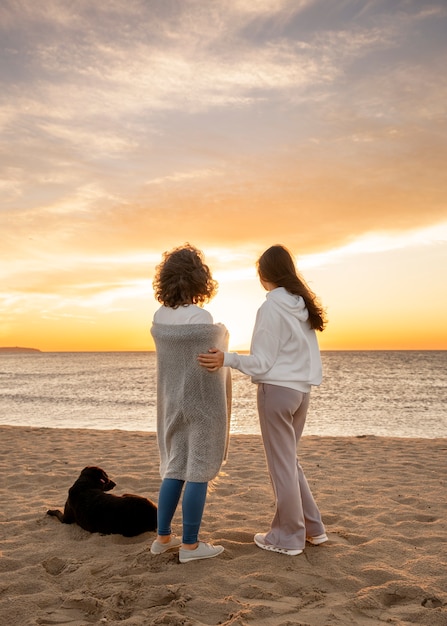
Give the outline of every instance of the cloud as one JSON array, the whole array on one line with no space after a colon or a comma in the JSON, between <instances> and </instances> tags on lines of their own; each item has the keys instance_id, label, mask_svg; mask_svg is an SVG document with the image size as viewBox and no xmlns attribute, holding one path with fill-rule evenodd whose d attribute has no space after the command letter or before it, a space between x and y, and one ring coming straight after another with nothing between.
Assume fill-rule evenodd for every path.
<instances>
[{"instance_id":1,"label":"cloud","mask_svg":"<svg viewBox=\"0 0 447 626\"><path fill-rule=\"evenodd\" d=\"M446 93L444 73L445 48L429 29L446 14L441 4L433 2L422 11L418 3L404 3L392 11L380 3L342 3L327 10L327 3L279 1L211 3L192 1L175 4L154 2L62 3L49 1L44 8L27 0L1 4L0 21L7 40L7 61L14 60L15 73L4 68L0 123L5 141L0 149L0 185L6 194L2 210L3 256L44 246L58 252L142 250L189 239L217 246L221 240L243 246L284 237L304 250L337 245L378 225L394 230L438 221L445 208L446 181L441 165L447 156L443 121ZM424 51L416 61L413 50L416 39Z\"/></svg>"}]
</instances>

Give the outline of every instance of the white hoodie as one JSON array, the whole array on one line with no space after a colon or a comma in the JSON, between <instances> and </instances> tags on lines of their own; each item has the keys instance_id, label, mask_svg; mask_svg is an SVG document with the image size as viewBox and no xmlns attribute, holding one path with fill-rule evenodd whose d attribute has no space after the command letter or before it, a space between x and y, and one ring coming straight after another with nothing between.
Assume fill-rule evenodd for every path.
<instances>
[{"instance_id":1,"label":"white hoodie","mask_svg":"<svg viewBox=\"0 0 447 626\"><path fill-rule=\"evenodd\" d=\"M236 353L224 353L224 366L229 366L251 376L253 383L265 383L294 389L305 393L310 391L312 385L319 385L322 380L322 370L320 353L315 331L310 326L308 320L309 314L302 297L291 294L281 286L267 293L266 300L258 310L249 355L240 355Z\"/></svg>"}]
</instances>

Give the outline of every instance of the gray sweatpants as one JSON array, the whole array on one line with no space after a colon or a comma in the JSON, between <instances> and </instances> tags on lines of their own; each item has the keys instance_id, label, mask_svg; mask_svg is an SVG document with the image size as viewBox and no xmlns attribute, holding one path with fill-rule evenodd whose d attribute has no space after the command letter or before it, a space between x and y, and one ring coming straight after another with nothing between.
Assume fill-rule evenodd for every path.
<instances>
[{"instance_id":1,"label":"gray sweatpants","mask_svg":"<svg viewBox=\"0 0 447 626\"><path fill-rule=\"evenodd\" d=\"M288 388L263 383L258 385L257 399L260 423L267 463L276 500L276 511L270 529L265 538L266 543L288 549L304 549L307 536L317 536L325 532L320 512L316 504L297 456L297 447L304 428L309 401L310 394Z\"/></svg>"}]
</instances>

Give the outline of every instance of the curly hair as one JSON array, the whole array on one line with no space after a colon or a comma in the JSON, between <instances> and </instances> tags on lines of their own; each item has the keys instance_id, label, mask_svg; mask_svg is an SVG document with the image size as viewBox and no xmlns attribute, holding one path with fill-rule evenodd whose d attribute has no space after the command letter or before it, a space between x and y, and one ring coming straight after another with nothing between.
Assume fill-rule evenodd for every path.
<instances>
[{"instance_id":1,"label":"curly hair","mask_svg":"<svg viewBox=\"0 0 447 626\"><path fill-rule=\"evenodd\" d=\"M187 242L185 245L163 253L163 261L156 267L153 285L156 299L165 306L173 308L189 304L202 304L212 299L217 292L218 284L212 277L209 267L204 262L203 253Z\"/></svg>"},{"instance_id":2,"label":"curly hair","mask_svg":"<svg viewBox=\"0 0 447 626\"><path fill-rule=\"evenodd\" d=\"M309 320L311 327L315 330L323 331L326 325L326 317L325 312L318 299L297 271L295 265L292 255L284 246L278 244L272 246L261 255L257 262L258 275L264 280L284 288L290 293L297 295L302 296L304 300L309 313Z\"/></svg>"}]
</instances>

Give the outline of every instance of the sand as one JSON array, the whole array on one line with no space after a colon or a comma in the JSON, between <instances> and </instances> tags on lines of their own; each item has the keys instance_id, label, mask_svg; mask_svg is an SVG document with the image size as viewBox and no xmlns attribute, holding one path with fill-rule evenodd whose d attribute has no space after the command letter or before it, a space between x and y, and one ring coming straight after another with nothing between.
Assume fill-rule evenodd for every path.
<instances>
[{"instance_id":1,"label":"sand","mask_svg":"<svg viewBox=\"0 0 447 626\"><path fill-rule=\"evenodd\" d=\"M200 538L222 544L226 551L216 559L180 564L176 553L151 556L149 549L155 533L146 533L134 538L89 533L75 525L66 525L45 514L48 508L63 508L68 489L85 465L101 465L116 482L115 494L131 492L157 499L159 483L158 456L155 434L137 432L48 429L0 426L0 624L5 626L106 624L111 625L198 625L315 626L391 624L447 625L446 469L447 439L303 437L299 455L324 518L330 541L322 546L308 546L303 554L293 557L262 551L253 544L253 533L267 530L273 513L273 501L260 436L232 435L228 462L208 499ZM174 530L181 533L179 510L174 521Z\"/></svg>"}]
</instances>

